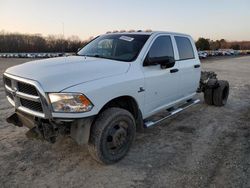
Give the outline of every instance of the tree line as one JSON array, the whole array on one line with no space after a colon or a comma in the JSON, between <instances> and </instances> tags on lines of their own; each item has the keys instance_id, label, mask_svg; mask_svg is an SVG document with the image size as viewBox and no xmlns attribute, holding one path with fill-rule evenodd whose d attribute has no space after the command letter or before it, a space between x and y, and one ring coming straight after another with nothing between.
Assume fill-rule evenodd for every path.
<instances>
[{"instance_id":1,"label":"tree line","mask_svg":"<svg viewBox=\"0 0 250 188\"><path fill-rule=\"evenodd\" d=\"M32 52L36 53L37 52L76 52L80 48L87 44L88 41L92 39L92 37L87 40L83 41L77 36L72 36L68 38L64 38L63 36L59 35L50 35L45 37L40 34L29 35L29 34L10 33L0 32L0 53L15 53ZM203 38L199 38L196 43L197 50L214 50L223 49L246 50L250 50L250 41L232 42L226 41L225 39L217 40L212 40Z\"/></svg>"},{"instance_id":2,"label":"tree line","mask_svg":"<svg viewBox=\"0 0 250 188\"><path fill-rule=\"evenodd\" d=\"M231 42L224 40L226 39L216 40L212 40L203 38L199 38L196 42L196 46L198 50L211 50L226 49L243 50L249 50L250 48L250 41L235 41Z\"/></svg>"},{"instance_id":3,"label":"tree line","mask_svg":"<svg viewBox=\"0 0 250 188\"><path fill-rule=\"evenodd\" d=\"M12 33L8 33L0 32L0 53L15 53L34 52L32 53L41 52L75 52L80 48L84 46L88 41L89 40L83 41L78 38L80 37L74 36L70 37L65 39L65 38L59 35L50 35L46 37L45 37L39 34L30 35L26 34Z\"/></svg>"}]
</instances>

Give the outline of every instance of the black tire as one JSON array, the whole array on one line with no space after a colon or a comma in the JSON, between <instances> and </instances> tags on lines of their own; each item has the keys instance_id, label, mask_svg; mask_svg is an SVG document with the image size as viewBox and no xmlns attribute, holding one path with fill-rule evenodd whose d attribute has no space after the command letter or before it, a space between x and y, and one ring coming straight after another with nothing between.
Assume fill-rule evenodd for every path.
<instances>
[{"instance_id":1,"label":"black tire","mask_svg":"<svg viewBox=\"0 0 250 188\"><path fill-rule=\"evenodd\" d=\"M220 80L218 82L219 86L218 87L214 89L213 96L213 102L215 106L224 106L227 102L227 101L229 94L229 85L228 81Z\"/></svg>"},{"instance_id":2,"label":"black tire","mask_svg":"<svg viewBox=\"0 0 250 188\"><path fill-rule=\"evenodd\" d=\"M214 104L213 101L213 88L206 88L204 92L204 99L205 103L209 105L213 105Z\"/></svg>"},{"instance_id":3,"label":"black tire","mask_svg":"<svg viewBox=\"0 0 250 188\"><path fill-rule=\"evenodd\" d=\"M132 143L135 137L136 131L136 127L135 120L132 114L126 110L119 108L109 108L101 113L97 118L94 124L92 125L90 138L88 146L89 151L92 157L99 162L103 164L111 164L116 162L122 159L126 155L129 150Z\"/></svg>"}]
</instances>

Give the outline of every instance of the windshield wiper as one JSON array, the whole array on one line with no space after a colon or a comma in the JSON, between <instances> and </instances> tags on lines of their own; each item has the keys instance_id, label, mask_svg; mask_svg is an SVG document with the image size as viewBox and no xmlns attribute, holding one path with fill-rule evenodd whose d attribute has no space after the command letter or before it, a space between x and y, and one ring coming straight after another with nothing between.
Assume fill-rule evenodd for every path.
<instances>
[{"instance_id":1,"label":"windshield wiper","mask_svg":"<svg viewBox=\"0 0 250 188\"><path fill-rule=\"evenodd\" d=\"M86 54L85 56L85 54L81 56L92 57L101 57L101 56L97 54L91 55Z\"/></svg>"},{"instance_id":2,"label":"windshield wiper","mask_svg":"<svg viewBox=\"0 0 250 188\"><path fill-rule=\"evenodd\" d=\"M82 56L82 55L75 53L76 54L72 54L72 56Z\"/></svg>"},{"instance_id":3,"label":"windshield wiper","mask_svg":"<svg viewBox=\"0 0 250 188\"><path fill-rule=\"evenodd\" d=\"M96 54L94 55L92 56L94 57L101 58L105 58L97 54Z\"/></svg>"},{"instance_id":4,"label":"windshield wiper","mask_svg":"<svg viewBox=\"0 0 250 188\"><path fill-rule=\"evenodd\" d=\"M108 58L103 56L102 56L98 54L90 55L86 54L88 55L80 55L83 56L90 57L103 58Z\"/></svg>"},{"instance_id":5,"label":"windshield wiper","mask_svg":"<svg viewBox=\"0 0 250 188\"><path fill-rule=\"evenodd\" d=\"M116 60L116 59L103 56L102 56L98 54L90 55L86 54L88 55L82 55L80 56L90 57L101 58L105 59Z\"/></svg>"}]
</instances>

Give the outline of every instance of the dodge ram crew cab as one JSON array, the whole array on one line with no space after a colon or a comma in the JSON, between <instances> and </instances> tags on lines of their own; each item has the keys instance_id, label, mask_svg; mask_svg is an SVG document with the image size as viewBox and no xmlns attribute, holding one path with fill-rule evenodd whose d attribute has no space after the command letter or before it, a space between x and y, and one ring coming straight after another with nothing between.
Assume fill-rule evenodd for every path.
<instances>
[{"instance_id":1,"label":"dodge ram crew cab","mask_svg":"<svg viewBox=\"0 0 250 188\"><path fill-rule=\"evenodd\" d=\"M227 81L219 80L214 72L202 72L198 55L194 42L189 35L169 32L126 32L105 34L97 37L82 48L77 54L72 56L33 61L9 68L5 72L3 77L7 100L14 106L15 112L6 121L20 127L25 126L29 128L28 134L54 143L58 135L71 136L79 145L87 144L91 155L98 161L105 164L111 164L123 158L128 151L135 137L136 132L152 126L181 111L199 102L195 95L199 92L203 92L206 104L220 106L226 105L229 92L229 85ZM158 118L154 117L158 113L165 114Z\"/></svg>"}]
</instances>

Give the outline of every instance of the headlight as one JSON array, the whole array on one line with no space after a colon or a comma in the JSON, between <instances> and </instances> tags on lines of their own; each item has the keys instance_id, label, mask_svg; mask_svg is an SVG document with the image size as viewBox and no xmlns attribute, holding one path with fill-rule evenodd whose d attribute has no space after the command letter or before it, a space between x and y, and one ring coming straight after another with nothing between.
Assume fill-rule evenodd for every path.
<instances>
[{"instance_id":1,"label":"headlight","mask_svg":"<svg viewBox=\"0 0 250 188\"><path fill-rule=\"evenodd\" d=\"M86 112L90 111L93 107L93 105L90 101L90 100L86 98L83 94L75 93L49 93L50 102L51 102L53 109L54 112Z\"/></svg>"}]
</instances>

